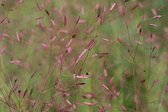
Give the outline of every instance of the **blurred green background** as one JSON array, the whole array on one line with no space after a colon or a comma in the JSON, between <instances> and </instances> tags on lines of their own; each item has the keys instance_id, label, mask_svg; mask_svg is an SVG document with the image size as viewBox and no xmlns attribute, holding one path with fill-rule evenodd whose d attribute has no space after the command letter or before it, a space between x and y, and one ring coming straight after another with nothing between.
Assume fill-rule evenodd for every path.
<instances>
[{"instance_id":1,"label":"blurred green background","mask_svg":"<svg viewBox=\"0 0 168 112\"><path fill-rule=\"evenodd\" d=\"M106 110L106 112L168 112L168 68L168 8L168 0L77 0L1 0L0 13L0 78L0 102L0 111L5 112L40 112L96 112ZM74 61L86 47L93 38L96 42L96 45L82 57L77 65L74 65ZM89 78L85 79L74 79L74 74L78 75L89 73ZM108 11L112 6L114 6L113 11ZM84 96L88 94L94 96L90 97ZM11 98L9 98L11 91L12 93ZM26 93L25 98L21 97ZM84 86L79 84L84 82ZM17 87L15 91L12 89ZM31 90L33 90L31 95Z\"/></svg>"}]
</instances>

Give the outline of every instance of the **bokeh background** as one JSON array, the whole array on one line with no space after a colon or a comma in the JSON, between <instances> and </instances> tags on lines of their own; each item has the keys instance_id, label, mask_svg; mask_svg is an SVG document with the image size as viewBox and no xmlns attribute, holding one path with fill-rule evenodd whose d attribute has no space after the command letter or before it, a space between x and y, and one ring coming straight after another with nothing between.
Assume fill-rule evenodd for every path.
<instances>
[{"instance_id":1,"label":"bokeh background","mask_svg":"<svg viewBox=\"0 0 168 112\"><path fill-rule=\"evenodd\" d=\"M1 0L0 13L0 111L3 112L99 112L167 112L168 110L168 31L168 0ZM88 51L88 46L91 47ZM74 62L79 59L77 63Z\"/></svg>"}]
</instances>

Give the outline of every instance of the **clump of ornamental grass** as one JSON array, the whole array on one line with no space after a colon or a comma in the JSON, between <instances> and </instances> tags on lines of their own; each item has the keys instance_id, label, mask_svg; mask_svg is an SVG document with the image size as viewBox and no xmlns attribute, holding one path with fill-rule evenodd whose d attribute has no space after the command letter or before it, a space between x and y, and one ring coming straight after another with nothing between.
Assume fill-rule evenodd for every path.
<instances>
[{"instance_id":1,"label":"clump of ornamental grass","mask_svg":"<svg viewBox=\"0 0 168 112\"><path fill-rule=\"evenodd\" d=\"M167 93L166 77L167 65L162 53L161 46L162 41L167 41L167 39L162 40L159 34L155 33L154 30L159 30L158 25L162 17L159 13L164 7L160 6L160 11L151 7L151 11L144 11L147 6L144 2L136 1L132 2L127 0L108 3L107 1L93 2L87 0L85 5L81 1L71 2L66 0L57 2L49 0L43 1L30 1L18 0L13 2L7 1L1 1L0 30L0 53L1 57L0 70L2 84L0 87L0 101L2 105L0 111L20 112L86 112L139 112L154 111L161 112L167 109L167 101L165 100Z\"/></svg>"}]
</instances>

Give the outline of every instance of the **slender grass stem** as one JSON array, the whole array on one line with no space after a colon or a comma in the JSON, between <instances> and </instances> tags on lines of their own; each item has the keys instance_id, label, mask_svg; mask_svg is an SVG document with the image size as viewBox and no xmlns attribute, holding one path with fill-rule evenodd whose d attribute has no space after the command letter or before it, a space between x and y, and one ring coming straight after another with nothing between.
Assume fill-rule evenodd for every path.
<instances>
[{"instance_id":1,"label":"slender grass stem","mask_svg":"<svg viewBox=\"0 0 168 112\"><path fill-rule=\"evenodd\" d=\"M8 105L10 112L11 110L12 105L11 107L10 104L7 99L5 95L2 90L2 88L0 88L0 92L1 92L4 98L5 102L3 103L7 104L7 107Z\"/></svg>"},{"instance_id":2,"label":"slender grass stem","mask_svg":"<svg viewBox=\"0 0 168 112\"><path fill-rule=\"evenodd\" d=\"M166 83L165 81L163 87L160 97L159 104L157 108L156 112L160 112L161 106L163 102L165 95L165 91Z\"/></svg>"},{"instance_id":3,"label":"slender grass stem","mask_svg":"<svg viewBox=\"0 0 168 112\"><path fill-rule=\"evenodd\" d=\"M133 56L133 51L132 47L131 38L129 31L129 28L126 22L124 21L126 20L123 20L126 27L126 30L128 37L129 51L130 56L132 60L131 67L132 65L132 73L133 77L134 89L134 98L137 98L137 92L136 79L136 70L135 66L136 64L134 55L135 56L134 54ZM135 102L136 108L135 106L135 111L138 112L138 106L137 102Z\"/></svg>"},{"instance_id":4,"label":"slender grass stem","mask_svg":"<svg viewBox=\"0 0 168 112\"><path fill-rule=\"evenodd\" d=\"M151 50L152 46L152 42L150 45L149 55L149 59L148 72L147 78L148 82L148 86L149 88L150 81L151 69L152 57L152 51Z\"/></svg>"}]
</instances>

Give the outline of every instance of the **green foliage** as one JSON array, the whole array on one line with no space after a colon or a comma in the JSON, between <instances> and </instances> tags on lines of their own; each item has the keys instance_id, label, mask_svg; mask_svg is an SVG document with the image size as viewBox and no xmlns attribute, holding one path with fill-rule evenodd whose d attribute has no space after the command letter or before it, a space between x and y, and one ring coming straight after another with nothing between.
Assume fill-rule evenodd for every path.
<instances>
[{"instance_id":1,"label":"green foliage","mask_svg":"<svg viewBox=\"0 0 168 112\"><path fill-rule=\"evenodd\" d=\"M168 107L167 97L168 91L167 79L168 57L167 47L168 40L167 15L167 0L128 0L127 2L123 0L24 0L2 1L0 8L0 78L1 85L0 88L0 111L5 112L11 111L18 112L68 112L121 112L168 112ZM111 11L109 10L114 4L114 8ZM86 78L78 78L83 76ZM76 62L77 58L80 61Z\"/></svg>"}]
</instances>

